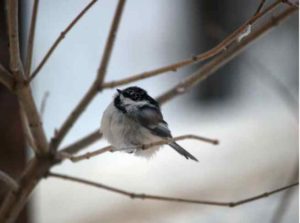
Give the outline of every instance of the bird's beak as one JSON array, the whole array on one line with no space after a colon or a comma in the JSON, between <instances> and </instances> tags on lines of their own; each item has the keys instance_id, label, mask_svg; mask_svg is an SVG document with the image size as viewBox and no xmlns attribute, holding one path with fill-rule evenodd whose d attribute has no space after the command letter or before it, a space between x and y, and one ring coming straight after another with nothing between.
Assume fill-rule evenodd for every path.
<instances>
[{"instance_id":1,"label":"bird's beak","mask_svg":"<svg viewBox=\"0 0 300 223\"><path fill-rule=\"evenodd\" d=\"M117 88L117 92L120 94L122 94L122 90L118 89Z\"/></svg>"}]
</instances>

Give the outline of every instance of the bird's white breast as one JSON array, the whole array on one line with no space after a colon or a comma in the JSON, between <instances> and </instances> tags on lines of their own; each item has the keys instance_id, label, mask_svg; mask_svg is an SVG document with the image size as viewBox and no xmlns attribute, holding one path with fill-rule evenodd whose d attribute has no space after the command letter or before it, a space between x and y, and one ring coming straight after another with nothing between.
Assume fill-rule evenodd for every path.
<instances>
[{"instance_id":1,"label":"bird's white breast","mask_svg":"<svg viewBox=\"0 0 300 223\"><path fill-rule=\"evenodd\" d=\"M116 108L112 102L106 109L102 117L101 126L101 130L104 136L112 145L116 150L123 150L129 152L135 152L136 155L150 156L160 147L155 147L145 150L141 150L131 149L133 147L158 141L161 139L154 135L147 129L142 126L134 120L128 117L123 113Z\"/></svg>"}]
</instances>

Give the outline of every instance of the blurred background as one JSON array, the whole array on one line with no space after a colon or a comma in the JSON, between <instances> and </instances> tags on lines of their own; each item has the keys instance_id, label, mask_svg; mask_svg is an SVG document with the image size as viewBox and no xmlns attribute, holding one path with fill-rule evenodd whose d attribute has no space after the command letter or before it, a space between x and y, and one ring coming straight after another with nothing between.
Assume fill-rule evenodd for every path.
<instances>
[{"instance_id":1,"label":"blurred background","mask_svg":"<svg viewBox=\"0 0 300 223\"><path fill-rule=\"evenodd\" d=\"M52 170L99 182L133 192L217 201L235 201L275 189L298 180L298 83L299 55L298 16L296 12L288 21L280 25L252 45L242 54L189 92L174 99L162 107L164 115L174 135L193 134L219 139L221 145L215 146L195 141L184 141L179 143L199 159L199 163L185 160L166 145L154 157L148 160L123 153L108 153L80 163L65 162ZM108 82L175 62L205 51L213 47L253 15L260 1L234 0L227 1L193 0L156 0L148 1L130 0L126 4L106 78ZM232 223L269 222L298 222L298 188L247 204L233 208L143 200L133 200L116 194L75 183L49 178L42 182L34 192L29 208L28 221L19 222L51 223L146 222L228 222ZM68 35L49 60L33 83L34 95L39 106L45 97L48 93L43 119L47 135L50 139L82 97L94 79L100 60L117 1L113 0L102 0L97 3ZM89 1L85 0L70 0L58 1L40 0L35 41L33 63L33 70L60 33ZM62 145L67 145L96 129L100 124L101 115L115 93L114 89L105 91L96 97L65 139ZM135 83L149 92L153 96L159 95L190 74L201 65L193 65L173 73L169 73ZM25 44L33 1L22 2L22 36ZM88 147L87 151L92 151L108 144L105 139ZM1 109L11 101L7 98L1 104ZM18 120L16 115L12 120Z\"/></svg>"}]
</instances>

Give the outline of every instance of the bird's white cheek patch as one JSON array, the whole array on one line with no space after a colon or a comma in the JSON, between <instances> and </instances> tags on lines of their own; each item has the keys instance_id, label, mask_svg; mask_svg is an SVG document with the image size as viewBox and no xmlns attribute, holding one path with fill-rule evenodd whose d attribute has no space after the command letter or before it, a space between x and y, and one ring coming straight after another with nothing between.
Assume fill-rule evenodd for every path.
<instances>
[{"instance_id":1,"label":"bird's white cheek patch","mask_svg":"<svg viewBox=\"0 0 300 223\"><path fill-rule=\"evenodd\" d=\"M125 106L127 111L134 110L138 109L137 108L148 104L148 102L146 101L136 101L132 100L129 98L122 97L124 98L120 100L122 100L122 104Z\"/></svg>"}]
</instances>

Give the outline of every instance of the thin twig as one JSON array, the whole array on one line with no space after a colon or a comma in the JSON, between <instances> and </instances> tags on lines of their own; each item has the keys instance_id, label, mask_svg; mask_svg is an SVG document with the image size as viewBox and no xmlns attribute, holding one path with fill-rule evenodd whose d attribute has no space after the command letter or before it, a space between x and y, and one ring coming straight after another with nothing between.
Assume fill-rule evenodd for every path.
<instances>
[{"instance_id":1,"label":"thin twig","mask_svg":"<svg viewBox=\"0 0 300 223\"><path fill-rule=\"evenodd\" d=\"M126 78L119 80L108 82L103 84L103 89L109 88L113 88L119 86L131 83L140 80L156 76L157 75L171 71L177 71L178 69L186 66L204 61L217 55L222 52L230 46L240 35L242 33L246 30L248 26L253 24L260 18L273 10L278 5L281 3L281 0L278 0L272 4L265 9L261 12L259 12L249 19L242 25L217 45L211 49L205 52L184 60L162 67L152 70L132 75Z\"/></svg>"},{"instance_id":2,"label":"thin twig","mask_svg":"<svg viewBox=\"0 0 300 223\"><path fill-rule=\"evenodd\" d=\"M264 5L266 1L267 0L261 0L261 1L255 13L254 12L254 16L258 14L260 12Z\"/></svg>"},{"instance_id":3,"label":"thin twig","mask_svg":"<svg viewBox=\"0 0 300 223\"><path fill-rule=\"evenodd\" d=\"M96 156L100 155L107 152L111 152L113 151L113 147L110 145L105 147L104 147L95 151L86 153L82 155L76 156L69 156L69 154L65 154L65 157L64 157L64 153L62 157L63 158L71 159L70 160L73 162L78 162L82 160L89 159ZM137 148L136 146L135 148Z\"/></svg>"},{"instance_id":4,"label":"thin twig","mask_svg":"<svg viewBox=\"0 0 300 223\"><path fill-rule=\"evenodd\" d=\"M115 37L117 33L118 28L118 24L120 23L122 12L125 4L125 0L119 0L114 16L110 31L108 38L106 42L105 48L102 61L99 68L96 79L87 92L75 108L71 113L58 131L56 135L52 138L51 145L51 151L56 150L65 136L92 100L96 95L101 88L102 82L106 72L107 67L109 63L111 53L114 43Z\"/></svg>"},{"instance_id":5,"label":"thin twig","mask_svg":"<svg viewBox=\"0 0 300 223\"><path fill-rule=\"evenodd\" d=\"M188 203L208 205L217 206L221 206L234 207L257 200L263 198L267 197L271 195L291 188L296 186L300 183L297 182L284 187L278 188L269 192L266 192L260 195L252 196L248 198L233 202L226 202L212 201L181 198L169 197L164 196L152 195L141 193L135 193L124 190L106 185L83 179L62 174L50 172L48 176L61 179L75 182L103 189L112 192L122 195L127 196L133 199L140 199L144 200L147 199L163 201L175 202Z\"/></svg>"},{"instance_id":6,"label":"thin twig","mask_svg":"<svg viewBox=\"0 0 300 223\"><path fill-rule=\"evenodd\" d=\"M217 70L226 64L242 52L244 48L248 46L268 31L290 15L298 9L292 8L288 8L276 16L275 16L245 38L245 40L240 42L217 57L206 64L198 70L173 87L169 90L158 97L157 99L160 103L164 103L172 99L177 96L186 92L203 80L212 74Z\"/></svg>"},{"instance_id":7,"label":"thin twig","mask_svg":"<svg viewBox=\"0 0 300 223\"><path fill-rule=\"evenodd\" d=\"M70 154L74 154L78 152L82 149L88 146L102 138L102 133L98 130L100 129L96 129L96 130L92 132L84 137L69 145L63 148L60 152L62 152Z\"/></svg>"},{"instance_id":8,"label":"thin twig","mask_svg":"<svg viewBox=\"0 0 300 223\"><path fill-rule=\"evenodd\" d=\"M4 172L0 170L0 181L4 182L8 187L14 191L16 191L17 190L19 186L17 182L14 179Z\"/></svg>"},{"instance_id":9,"label":"thin twig","mask_svg":"<svg viewBox=\"0 0 300 223\"><path fill-rule=\"evenodd\" d=\"M49 91L46 91L43 96L40 108L40 115L42 121L43 119L43 118L46 106L47 100L50 94Z\"/></svg>"},{"instance_id":10,"label":"thin twig","mask_svg":"<svg viewBox=\"0 0 300 223\"><path fill-rule=\"evenodd\" d=\"M13 90L14 81L10 73L4 68L2 64L0 64L0 83L1 83L10 90Z\"/></svg>"},{"instance_id":11,"label":"thin twig","mask_svg":"<svg viewBox=\"0 0 300 223\"><path fill-rule=\"evenodd\" d=\"M92 0L72 21L66 28L64 31L62 31L58 38L57 38L44 57L33 72L29 79L29 82L33 80L45 64L56 48L59 44L65 37L67 34L75 25L83 16L98 0Z\"/></svg>"},{"instance_id":12,"label":"thin twig","mask_svg":"<svg viewBox=\"0 0 300 223\"><path fill-rule=\"evenodd\" d=\"M34 0L34 4L33 6L31 20L29 33L27 45L26 58L26 63L24 64L25 70L25 75L27 79L30 75L32 63L32 59L33 51L34 44L35 32L37 17L38 10L39 0Z\"/></svg>"},{"instance_id":13,"label":"thin twig","mask_svg":"<svg viewBox=\"0 0 300 223\"><path fill-rule=\"evenodd\" d=\"M119 0L119 1L113 20L105 46L104 52L101 61L100 66L97 73L97 80L99 87L100 89L101 87L103 82L106 74L107 67L108 67L112 51L114 45L117 32L121 19L122 14L126 0Z\"/></svg>"},{"instance_id":14,"label":"thin twig","mask_svg":"<svg viewBox=\"0 0 300 223\"><path fill-rule=\"evenodd\" d=\"M210 139L208 138L190 134L188 135L184 135L172 138L174 139L172 140L162 140L147 144L138 146L135 146L123 148L124 150L129 149L137 149L146 150L152 147L157 146L168 144L173 141L173 140L178 141L189 139L192 139L209 143L216 145L220 142L219 141L215 139ZM106 152L113 151L113 147L111 146L107 146L105 147L92 152L89 152L85 154L77 156L72 156L68 157L71 161L76 162L86 159L89 159L95 156L97 156Z\"/></svg>"}]
</instances>

